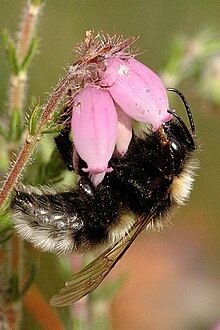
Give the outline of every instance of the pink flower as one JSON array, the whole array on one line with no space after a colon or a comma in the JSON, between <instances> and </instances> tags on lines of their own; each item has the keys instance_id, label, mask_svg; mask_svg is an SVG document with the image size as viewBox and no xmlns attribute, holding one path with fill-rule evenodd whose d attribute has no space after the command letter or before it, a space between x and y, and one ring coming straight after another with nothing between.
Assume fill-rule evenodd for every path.
<instances>
[{"instance_id":1,"label":"pink flower","mask_svg":"<svg viewBox=\"0 0 220 330\"><path fill-rule=\"evenodd\" d=\"M132 118L127 115L120 107L117 103L115 105L117 112L117 116L118 120L117 125L117 131L116 150L116 154L120 157L121 157L126 153L132 138Z\"/></svg>"},{"instance_id":2,"label":"pink flower","mask_svg":"<svg viewBox=\"0 0 220 330\"><path fill-rule=\"evenodd\" d=\"M104 60L105 65L103 70L99 71L100 81L96 86L91 80L74 98L74 104L72 116L72 131L75 150L73 158L74 167L77 168L77 154L87 163L87 168L83 168L82 170L89 173L91 181L96 185L102 181L106 172L110 172L114 169L108 167L108 163L114 152L116 156L121 157L126 153L132 138L132 119L152 125L152 131L156 131L163 123L172 119L172 115L167 112L169 108L168 99L165 87L159 77L151 70L133 58L123 60L115 56L111 56Z\"/></svg>"},{"instance_id":3,"label":"pink flower","mask_svg":"<svg viewBox=\"0 0 220 330\"><path fill-rule=\"evenodd\" d=\"M106 70L102 79L103 85L108 85L108 90L114 100L128 116L140 122L145 122L152 125L152 131L156 131L163 123L172 119L172 115L167 112L169 105L166 90L160 78L150 69L138 61L132 58L127 60L123 60L115 57L110 57L105 60Z\"/></svg>"},{"instance_id":4,"label":"pink flower","mask_svg":"<svg viewBox=\"0 0 220 330\"><path fill-rule=\"evenodd\" d=\"M90 172L90 174L98 174L112 171L112 168L108 168L108 163L113 153L115 147L117 134L117 115L113 100L108 92L98 87L87 86L83 90L79 92L75 98L75 103L72 115L72 123L71 121L73 139L76 150L80 157L86 162L88 167L83 169L86 172Z\"/></svg>"}]
</instances>

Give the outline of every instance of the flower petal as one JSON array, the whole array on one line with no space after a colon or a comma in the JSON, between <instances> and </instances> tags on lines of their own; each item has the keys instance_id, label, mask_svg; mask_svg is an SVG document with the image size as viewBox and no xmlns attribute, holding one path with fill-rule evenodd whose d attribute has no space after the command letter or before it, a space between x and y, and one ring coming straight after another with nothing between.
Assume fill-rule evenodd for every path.
<instances>
[{"instance_id":1,"label":"flower petal","mask_svg":"<svg viewBox=\"0 0 220 330\"><path fill-rule=\"evenodd\" d=\"M117 129L117 115L114 103L108 91L99 88L87 86L83 90L79 92L75 98L75 104L72 115L72 122L71 120L73 139L76 150L81 158L87 163L88 168L82 170L95 174L112 170L108 167L108 163L113 153L116 141Z\"/></svg>"},{"instance_id":2,"label":"flower petal","mask_svg":"<svg viewBox=\"0 0 220 330\"><path fill-rule=\"evenodd\" d=\"M104 178L106 172L102 172L102 173L95 174L91 174L91 175L90 179L94 186L96 186L100 183L101 183Z\"/></svg>"},{"instance_id":3,"label":"flower petal","mask_svg":"<svg viewBox=\"0 0 220 330\"><path fill-rule=\"evenodd\" d=\"M117 131L116 150L116 154L117 154L121 157L126 153L132 137L132 118L127 115L120 107L116 102L115 106L116 106L118 120L117 127Z\"/></svg>"},{"instance_id":4,"label":"flower petal","mask_svg":"<svg viewBox=\"0 0 220 330\"><path fill-rule=\"evenodd\" d=\"M160 127L162 123L172 119L172 115L167 112L169 108L168 98L166 90L160 78L150 69L135 59L123 60L115 57L111 57L106 60L106 70L103 76L103 83L108 86L108 90L117 104L131 117L140 122L146 122L152 124L152 130L155 131Z\"/></svg>"}]
</instances>

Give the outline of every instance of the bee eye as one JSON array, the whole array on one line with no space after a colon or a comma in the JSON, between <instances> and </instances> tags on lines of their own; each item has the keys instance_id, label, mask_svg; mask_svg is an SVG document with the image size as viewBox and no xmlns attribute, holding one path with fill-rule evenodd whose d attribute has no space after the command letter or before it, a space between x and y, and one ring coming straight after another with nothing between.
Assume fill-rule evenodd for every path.
<instances>
[{"instance_id":1,"label":"bee eye","mask_svg":"<svg viewBox=\"0 0 220 330\"><path fill-rule=\"evenodd\" d=\"M174 152L178 153L182 148L181 144L173 137L170 137L170 141L171 147L172 148Z\"/></svg>"},{"instance_id":2,"label":"bee eye","mask_svg":"<svg viewBox=\"0 0 220 330\"><path fill-rule=\"evenodd\" d=\"M185 160L186 151L185 146L178 141L175 137L172 136L169 138L170 142L170 146L172 150L174 159L174 167L177 168L183 160L184 158Z\"/></svg>"}]
</instances>

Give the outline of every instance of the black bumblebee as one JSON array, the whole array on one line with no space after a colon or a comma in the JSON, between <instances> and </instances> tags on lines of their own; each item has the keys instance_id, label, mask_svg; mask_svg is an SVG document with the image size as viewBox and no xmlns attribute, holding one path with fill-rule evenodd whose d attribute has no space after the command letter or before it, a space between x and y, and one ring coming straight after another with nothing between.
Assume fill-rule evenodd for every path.
<instances>
[{"instance_id":1,"label":"black bumblebee","mask_svg":"<svg viewBox=\"0 0 220 330\"><path fill-rule=\"evenodd\" d=\"M104 180L95 188L86 174L80 169L85 166L83 160L79 159L79 181L72 191L58 192L25 187L17 190L11 205L15 227L19 235L44 251L51 251L59 254L76 252L83 253L107 244L109 248L90 264L74 276L58 294L51 299L52 306L63 306L71 304L95 289L110 271L136 238L148 224L160 225L163 220L170 217L170 211L176 206L182 205L189 196L193 184L196 162L192 156L196 148L195 137L195 129L191 111L185 98L181 92L172 88L167 89L176 93L182 98L190 124L190 130L183 120L175 112L167 110L174 115L172 120L162 125L158 131L133 135L128 151L121 159L113 156L108 165L115 170L106 174ZM72 170L72 143L69 139L69 129L62 131L56 139L57 146L65 163Z\"/></svg>"}]
</instances>

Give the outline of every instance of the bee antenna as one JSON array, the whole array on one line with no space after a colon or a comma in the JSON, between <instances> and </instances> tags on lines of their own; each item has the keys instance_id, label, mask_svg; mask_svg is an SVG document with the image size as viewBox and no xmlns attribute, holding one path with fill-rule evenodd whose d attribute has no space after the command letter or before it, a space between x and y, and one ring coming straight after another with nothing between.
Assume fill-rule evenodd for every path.
<instances>
[{"instance_id":1,"label":"bee antenna","mask_svg":"<svg viewBox=\"0 0 220 330\"><path fill-rule=\"evenodd\" d=\"M195 126L191 110L189 105L185 97L178 89L174 88L167 88L167 90L175 93L179 95L182 100L183 103L185 107L188 117L190 125L192 132L193 134L195 131Z\"/></svg>"},{"instance_id":2,"label":"bee antenna","mask_svg":"<svg viewBox=\"0 0 220 330\"><path fill-rule=\"evenodd\" d=\"M190 141L192 148L194 149L196 148L195 143L195 142L187 127L185 123L175 112L171 110L167 110L167 112L173 115L179 122L183 128L187 136L189 141Z\"/></svg>"}]
</instances>

